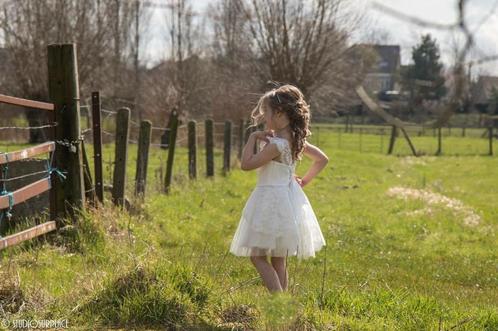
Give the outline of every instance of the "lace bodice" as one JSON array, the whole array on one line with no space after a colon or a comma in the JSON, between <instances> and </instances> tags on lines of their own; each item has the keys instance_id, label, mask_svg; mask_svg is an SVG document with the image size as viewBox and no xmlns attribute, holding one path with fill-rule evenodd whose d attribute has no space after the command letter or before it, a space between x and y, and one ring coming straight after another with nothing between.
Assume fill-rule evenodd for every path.
<instances>
[{"instance_id":1,"label":"lace bodice","mask_svg":"<svg viewBox=\"0 0 498 331\"><path fill-rule=\"evenodd\" d=\"M278 137L269 137L269 143L275 143L280 153L278 160L272 160L261 167L257 168L258 176L258 181L257 186L286 186L291 184L294 178L293 175L295 171L296 163L292 161L291 149L286 139ZM267 143L263 142L260 145L261 150Z\"/></svg>"},{"instance_id":2,"label":"lace bodice","mask_svg":"<svg viewBox=\"0 0 498 331\"><path fill-rule=\"evenodd\" d=\"M291 148L287 139L280 137L269 137L270 142L268 143L274 143L278 146L277 147L281 154L280 155L277 160L273 160L281 163L292 166L296 163L293 161ZM267 144L266 142L262 142L260 145L260 150Z\"/></svg>"}]
</instances>

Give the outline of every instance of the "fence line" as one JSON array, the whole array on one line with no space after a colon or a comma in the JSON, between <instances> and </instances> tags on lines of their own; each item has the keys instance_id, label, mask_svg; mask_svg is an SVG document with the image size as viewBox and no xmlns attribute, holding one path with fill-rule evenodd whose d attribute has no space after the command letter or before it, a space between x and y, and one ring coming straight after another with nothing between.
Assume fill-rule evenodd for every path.
<instances>
[{"instance_id":1,"label":"fence line","mask_svg":"<svg viewBox=\"0 0 498 331\"><path fill-rule=\"evenodd\" d=\"M17 151L0 154L0 164L2 168L2 190L0 194L0 225L4 217L12 217L11 211L14 206L42 193L49 191L50 201L50 220L17 233L0 238L0 250L17 244L57 229L61 225L59 221L74 210L70 208L66 208L68 204L78 207L84 207L84 196L78 197L77 186L81 183L78 178L74 178L64 185L55 179L54 173L60 178L65 179L68 172L74 177L78 177L81 169L80 157L74 157L74 153L81 156L79 147L82 146L81 132L77 132L79 127L79 86L77 76L76 51L75 44L52 44L47 47L48 59L48 87L51 103L37 101L2 95L0 93L0 103L41 110L48 111L51 123L30 127L2 127L1 130L14 129L39 129L46 128L50 129L51 141ZM11 162L28 159L48 152L51 160L47 162L46 172L47 176L13 191L8 191L6 185L14 180L28 177L43 173L37 171L19 176L8 178L8 169ZM58 163L63 164L69 171L65 172L57 168ZM68 130L61 130L56 127L61 126ZM69 149L58 148L62 145Z\"/></svg>"},{"instance_id":2,"label":"fence line","mask_svg":"<svg viewBox=\"0 0 498 331\"><path fill-rule=\"evenodd\" d=\"M365 140L363 136L367 135L380 137L380 142L375 141L374 144L380 144L380 153L384 152L384 136L391 137L391 141L387 153L391 154L398 132L393 137L392 127L386 126L374 126L370 127L364 126L357 126L355 130L350 127L320 124L312 126L311 130L313 133L312 138L315 144L319 145L325 141L324 136L320 137L320 133L331 132L337 133L334 135L328 135L327 140L334 139L338 149L352 149L352 146L361 152L371 152L376 150L376 147L372 147L372 138ZM429 148L435 148L434 156L443 153L443 137L451 138L471 137L475 139L482 139L488 142L488 147L481 152L467 153L465 150L461 153L455 153L459 155L480 155L484 154L493 155L493 140L498 137L494 131L492 126L485 128L472 128L472 132L469 133L468 128L458 128L454 127L446 128L446 134L441 130L436 129L432 130L424 130L424 128L417 130L417 135L411 137L414 139L421 138L435 138L433 144L438 146L432 146ZM420 140L418 148L417 155L427 154L427 140L422 142L422 148L420 148ZM482 134L475 134L481 131L482 129ZM411 126L405 126L406 129ZM421 126L412 126L419 128ZM352 136L355 140L351 140ZM387 130L391 131L389 134Z\"/></svg>"},{"instance_id":3,"label":"fence line","mask_svg":"<svg viewBox=\"0 0 498 331\"><path fill-rule=\"evenodd\" d=\"M51 175L54 171L64 178L66 177L60 170L53 168L53 157L55 149L55 142L47 142L36 146L17 151L0 154L0 163L3 167L2 176L2 191L0 195L0 226L5 216L9 218L12 216L11 211L13 207L44 192L49 191L52 187L52 182ZM12 162L23 160L46 153L50 153L50 162L47 163L47 169L44 171L33 172L25 175L8 178L8 164ZM52 220L44 223L5 237L0 236L0 250L46 233L56 229L56 222ZM46 173L48 176L38 180L13 191L8 191L5 184L12 181L36 175L37 174Z\"/></svg>"}]
</instances>

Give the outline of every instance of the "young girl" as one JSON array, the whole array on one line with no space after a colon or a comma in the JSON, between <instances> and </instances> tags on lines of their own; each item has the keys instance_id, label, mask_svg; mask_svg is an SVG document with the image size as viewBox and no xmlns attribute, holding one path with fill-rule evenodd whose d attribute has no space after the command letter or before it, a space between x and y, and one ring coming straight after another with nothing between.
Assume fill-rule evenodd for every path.
<instances>
[{"instance_id":1,"label":"young girl","mask_svg":"<svg viewBox=\"0 0 498 331\"><path fill-rule=\"evenodd\" d=\"M296 86L285 85L263 94L251 115L253 126L265 121L267 131L256 131L251 134L242 152L241 169L246 171L257 169L258 175L258 183L245 204L239 224L231 243L230 252L237 256L248 256L262 278L265 285L270 292L286 291L288 280L286 261L287 256L296 256L301 259L315 256L315 252L319 250L326 244L313 210L302 188L310 182L328 163L328 158L320 149L305 140L311 133L309 129L310 111L302 93ZM314 162L306 174L301 178L294 175L297 160L301 160L303 154L309 156ZM259 152L254 154L254 145L259 142ZM267 256L271 257L271 264L267 261Z\"/></svg>"}]
</instances>

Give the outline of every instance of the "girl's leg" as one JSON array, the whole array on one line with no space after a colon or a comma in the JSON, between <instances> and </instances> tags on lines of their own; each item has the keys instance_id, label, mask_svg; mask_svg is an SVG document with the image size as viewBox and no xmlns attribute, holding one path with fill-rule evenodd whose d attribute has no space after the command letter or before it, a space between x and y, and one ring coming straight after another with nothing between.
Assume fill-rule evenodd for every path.
<instances>
[{"instance_id":1,"label":"girl's leg","mask_svg":"<svg viewBox=\"0 0 498 331\"><path fill-rule=\"evenodd\" d=\"M288 281L288 277L286 265L285 257L273 257L272 255L271 259L271 263L277 274L283 291L287 290Z\"/></svg>"},{"instance_id":2,"label":"girl's leg","mask_svg":"<svg viewBox=\"0 0 498 331\"><path fill-rule=\"evenodd\" d=\"M266 256L251 256L250 259L256 268L264 282L266 286L270 292L278 292L282 291L282 287L281 287L279 278L274 268L270 264L267 260Z\"/></svg>"}]
</instances>

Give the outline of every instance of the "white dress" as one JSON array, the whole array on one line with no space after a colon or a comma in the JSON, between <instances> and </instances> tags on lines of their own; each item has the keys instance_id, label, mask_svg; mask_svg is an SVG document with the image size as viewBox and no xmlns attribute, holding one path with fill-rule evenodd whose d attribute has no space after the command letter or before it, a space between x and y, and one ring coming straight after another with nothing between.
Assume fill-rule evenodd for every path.
<instances>
[{"instance_id":1,"label":"white dress","mask_svg":"<svg viewBox=\"0 0 498 331\"><path fill-rule=\"evenodd\" d=\"M314 212L308 199L298 182L294 177L296 162L292 160L291 150L287 139L279 137L269 137L269 143L275 143L281 153L280 158L282 162L273 160L257 169L258 177L257 185L249 197L243 209L240 221L231 243L230 252L237 256L259 256L263 255L283 257L290 256L296 256L301 259L315 256L315 252L320 250L325 244L325 240ZM262 145L267 143L261 141L260 150Z\"/></svg>"}]
</instances>

